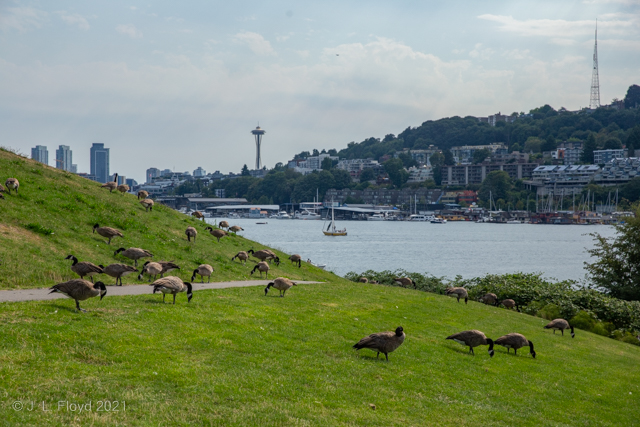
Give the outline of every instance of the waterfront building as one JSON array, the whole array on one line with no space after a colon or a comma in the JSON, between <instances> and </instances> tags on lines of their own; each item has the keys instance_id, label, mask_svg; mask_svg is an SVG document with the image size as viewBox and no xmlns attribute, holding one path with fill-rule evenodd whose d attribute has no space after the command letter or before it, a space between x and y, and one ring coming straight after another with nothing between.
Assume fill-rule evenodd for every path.
<instances>
[{"instance_id":1,"label":"waterfront building","mask_svg":"<svg viewBox=\"0 0 640 427\"><path fill-rule=\"evenodd\" d=\"M90 152L90 174L96 177L97 182L107 183L110 177L109 166L109 148L105 148L103 143L93 143Z\"/></svg>"},{"instance_id":2,"label":"waterfront building","mask_svg":"<svg viewBox=\"0 0 640 427\"><path fill-rule=\"evenodd\" d=\"M380 206L379 205L399 206L412 204L416 202L420 205L424 205L436 203L440 198L442 191L438 189L428 189L424 188L412 189L392 190L384 188L380 189L369 189L362 190L344 189L342 190L330 189L325 193L324 200L325 203L332 201L341 205L349 197L357 200L361 200L363 204Z\"/></svg>"},{"instance_id":3,"label":"waterfront building","mask_svg":"<svg viewBox=\"0 0 640 427\"><path fill-rule=\"evenodd\" d=\"M527 179L531 178L533 170L539 166L537 163L483 163L474 165L466 164L468 165L442 166L442 185L458 185L481 184L489 173L498 170L507 172L512 179Z\"/></svg>"},{"instance_id":4,"label":"waterfront building","mask_svg":"<svg viewBox=\"0 0 640 427\"><path fill-rule=\"evenodd\" d=\"M55 167L62 170L73 172L72 156L72 152L69 146L63 145L59 145L59 147L56 151L56 163Z\"/></svg>"},{"instance_id":5,"label":"waterfront building","mask_svg":"<svg viewBox=\"0 0 640 427\"><path fill-rule=\"evenodd\" d=\"M538 166L533 172L532 179L524 182L526 187L537 192L538 196L557 195L562 195L567 196L580 193L585 186L592 182L595 176L600 170L599 165L546 165Z\"/></svg>"},{"instance_id":6,"label":"waterfront building","mask_svg":"<svg viewBox=\"0 0 640 427\"><path fill-rule=\"evenodd\" d=\"M343 159L338 161L336 168L340 169L345 170L350 174L353 180L359 180L361 174L363 170L368 168L372 168L376 170L376 172L380 172L383 170L383 166L377 161L369 158L370 159Z\"/></svg>"},{"instance_id":7,"label":"waterfront building","mask_svg":"<svg viewBox=\"0 0 640 427\"><path fill-rule=\"evenodd\" d=\"M640 176L640 158L635 157L631 158L616 158L605 164L603 168L594 175L594 182L599 185L615 185L624 184L636 177Z\"/></svg>"},{"instance_id":8,"label":"waterfront building","mask_svg":"<svg viewBox=\"0 0 640 427\"><path fill-rule=\"evenodd\" d=\"M606 150L594 150L594 164L603 165L609 163L611 160L625 157L624 149L610 149Z\"/></svg>"},{"instance_id":9,"label":"waterfront building","mask_svg":"<svg viewBox=\"0 0 640 427\"><path fill-rule=\"evenodd\" d=\"M32 159L44 164L48 165L48 150L46 146L38 145L37 146L31 149L31 157Z\"/></svg>"}]
</instances>

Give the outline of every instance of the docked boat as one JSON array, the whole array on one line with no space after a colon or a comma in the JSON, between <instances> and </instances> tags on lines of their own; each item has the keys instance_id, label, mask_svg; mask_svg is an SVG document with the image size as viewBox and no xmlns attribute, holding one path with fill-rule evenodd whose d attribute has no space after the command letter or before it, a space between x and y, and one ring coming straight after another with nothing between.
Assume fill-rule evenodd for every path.
<instances>
[{"instance_id":1,"label":"docked boat","mask_svg":"<svg viewBox=\"0 0 640 427\"><path fill-rule=\"evenodd\" d=\"M326 229L327 230L323 230L324 235L329 236L346 236L347 234L346 228L342 229L337 229L335 222L334 213L334 209L333 204L332 202L331 217L331 221Z\"/></svg>"},{"instance_id":2,"label":"docked boat","mask_svg":"<svg viewBox=\"0 0 640 427\"><path fill-rule=\"evenodd\" d=\"M303 212L297 212L294 216L295 219L308 220L319 220L322 218L320 214L306 210L301 211Z\"/></svg>"},{"instance_id":3,"label":"docked boat","mask_svg":"<svg viewBox=\"0 0 640 427\"><path fill-rule=\"evenodd\" d=\"M506 221L506 224L522 224L523 222L519 220L510 220Z\"/></svg>"},{"instance_id":4,"label":"docked boat","mask_svg":"<svg viewBox=\"0 0 640 427\"><path fill-rule=\"evenodd\" d=\"M446 219L440 218L433 218L433 219L429 221L434 224L444 224L448 221Z\"/></svg>"},{"instance_id":5,"label":"docked boat","mask_svg":"<svg viewBox=\"0 0 640 427\"><path fill-rule=\"evenodd\" d=\"M386 218L384 214L380 213L376 213L367 217L367 220L370 221L384 221Z\"/></svg>"},{"instance_id":6,"label":"docked boat","mask_svg":"<svg viewBox=\"0 0 640 427\"><path fill-rule=\"evenodd\" d=\"M285 211L281 211L274 217L277 219L291 219L291 216Z\"/></svg>"},{"instance_id":7,"label":"docked boat","mask_svg":"<svg viewBox=\"0 0 640 427\"><path fill-rule=\"evenodd\" d=\"M307 263L309 263L311 265L324 270L326 268L326 264L318 264L314 263L309 259L307 259Z\"/></svg>"},{"instance_id":8,"label":"docked boat","mask_svg":"<svg viewBox=\"0 0 640 427\"><path fill-rule=\"evenodd\" d=\"M410 221L425 222L431 222L436 219L436 217L432 215L417 214L413 214L412 216L411 214L408 220Z\"/></svg>"}]
</instances>

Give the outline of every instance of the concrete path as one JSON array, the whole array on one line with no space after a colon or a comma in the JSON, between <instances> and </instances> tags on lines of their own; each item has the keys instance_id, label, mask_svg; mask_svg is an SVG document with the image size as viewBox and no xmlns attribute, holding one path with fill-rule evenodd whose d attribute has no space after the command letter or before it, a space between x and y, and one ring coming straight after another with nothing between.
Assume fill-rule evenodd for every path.
<instances>
[{"instance_id":1,"label":"concrete path","mask_svg":"<svg viewBox=\"0 0 640 427\"><path fill-rule=\"evenodd\" d=\"M50 289L39 289L9 290L0 290L0 303L5 302L37 301L44 300L50 300L62 298L68 298L64 295L59 293L50 294ZM252 280L250 281L216 282L208 283L192 283L194 291L209 289L219 289L237 287L265 286L271 281L267 280ZM111 296L126 295L136 295L151 294L153 289L148 285L107 286L107 297ZM296 283L303 284L315 284L324 282L306 281L296 281Z\"/></svg>"}]
</instances>

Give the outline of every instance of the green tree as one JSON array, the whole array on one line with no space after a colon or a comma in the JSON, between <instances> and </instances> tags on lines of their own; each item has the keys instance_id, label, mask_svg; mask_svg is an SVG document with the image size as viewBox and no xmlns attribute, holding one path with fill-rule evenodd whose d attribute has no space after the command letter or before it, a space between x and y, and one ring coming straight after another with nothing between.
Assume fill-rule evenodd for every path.
<instances>
[{"instance_id":1,"label":"green tree","mask_svg":"<svg viewBox=\"0 0 640 427\"><path fill-rule=\"evenodd\" d=\"M598 147L594 133L590 133L583 147L583 152L581 156L581 162L585 164L593 164L594 160L594 150L598 150Z\"/></svg>"},{"instance_id":2,"label":"green tree","mask_svg":"<svg viewBox=\"0 0 640 427\"><path fill-rule=\"evenodd\" d=\"M321 167L322 170L328 170L332 169L333 165L333 162L331 158L329 157L327 157L322 160Z\"/></svg>"},{"instance_id":3,"label":"green tree","mask_svg":"<svg viewBox=\"0 0 640 427\"><path fill-rule=\"evenodd\" d=\"M553 151L557 149L557 143L554 137L550 135L546 138L546 139L541 145L540 149L544 152Z\"/></svg>"},{"instance_id":4,"label":"green tree","mask_svg":"<svg viewBox=\"0 0 640 427\"><path fill-rule=\"evenodd\" d=\"M490 194L494 201L501 199L504 201L508 199L508 194L512 186L512 182L507 172L503 171L491 171L482 183L478 192L478 196L480 200L485 206L489 206Z\"/></svg>"},{"instance_id":5,"label":"green tree","mask_svg":"<svg viewBox=\"0 0 640 427\"><path fill-rule=\"evenodd\" d=\"M640 126L635 126L629 133L626 143L627 148L629 157L635 157L635 149L640 149Z\"/></svg>"},{"instance_id":6,"label":"green tree","mask_svg":"<svg viewBox=\"0 0 640 427\"><path fill-rule=\"evenodd\" d=\"M451 151L447 149L443 151L444 161L443 159L444 165L450 166L455 165L455 162L454 157Z\"/></svg>"},{"instance_id":7,"label":"green tree","mask_svg":"<svg viewBox=\"0 0 640 427\"><path fill-rule=\"evenodd\" d=\"M244 165L241 172L241 176L250 176L249 170L247 165L245 163Z\"/></svg>"},{"instance_id":8,"label":"green tree","mask_svg":"<svg viewBox=\"0 0 640 427\"><path fill-rule=\"evenodd\" d=\"M390 159L384 163L385 172L389 175L389 178L394 185L398 188L402 187L403 184L406 183L409 177L409 173L404 169L402 161L398 158L394 159Z\"/></svg>"},{"instance_id":9,"label":"green tree","mask_svg":"<svg viewBox=\"0 0 640 427\"><path fill-rule=\"evenodd\" d=\"M622 148L622 144L620 140L618 138L614 137L608 137L605 141L603 145L603 149L607 150L610 149L620 149Z\"/></svg>"},{"instance_id":10,"label":"green tree","mask_svg":"<svg viewBox=\"0 0 640 427\"><path fill-rule=\"evenodd\" d=\"M625 106L627 109L640 107L640 86L634 84L629 87L626 95L624 100Z\"/></svg>"},{"instance_id":11,"label":"green tree","mask_svg":"<svg viewBox=\"0 0 640 427\"><path fill-rule=\"evenodd\" d=\"M588 250L592 257L598 258L594 263L585 262L585 266L593 283L614 297L626 300L640 300L640 210L637 210L635 217L626 217L624 223L615 226L617 233L614 238L606 238L597 233L591 233L595 240L595 248Z\"/></svg>"},{"instance_id":12,"label":"green tree","mask_svg":"<svg viewBox=\"0 0 640 427\"><path fill-rule=\"evenodd\" d=\"M490 149L483 148L485 149L483 149L478 150L474 151L472 163L474 164L478 164L483 162L486 158L491 156L492 153Z\"/></svg>"},{"instance_id":13,"label":"green tree","mask_svg":"<svg viewBox=\"0 0 640 427\"><path fill-rule=\"evenodd\" d=\"M375 180L376 178L376 173L374 169L372 168L366 168L361 172L360 177L360 182L362 183L368 181Z\"/></svg>"}]
</instances>

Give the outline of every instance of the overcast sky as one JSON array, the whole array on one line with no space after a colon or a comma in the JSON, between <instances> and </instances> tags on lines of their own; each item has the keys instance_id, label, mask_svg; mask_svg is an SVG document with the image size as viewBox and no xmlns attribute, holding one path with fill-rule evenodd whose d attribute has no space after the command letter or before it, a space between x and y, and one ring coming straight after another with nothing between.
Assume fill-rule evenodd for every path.
<instances>
[{"instance_id":1,"label":"overcast sky","mask_svg":"<svg viewBox=\"0 0 640 427\"><path fill-rule=\"evenodd\" d=\"M244 163L253 169L256 149L250 132L258 123L267 132L263 140L262 163L269 168L303 150L343 148L351 141L400 133L404 128L444 117L528 111L546 103L572 110L588 106L595 24L597 17L601 103L624 97L629 85L640 84L640 0L418 1L147 1L0 1L0 145L15 148L28 155L34 145L47 145L52 166L58 144L70 145L79 170L89 172L89 148L94 141L111 148L111 171L142 181L148 166L189 172L201 165L206 171L239 172Z\"/></svg>"}]
</instances>

